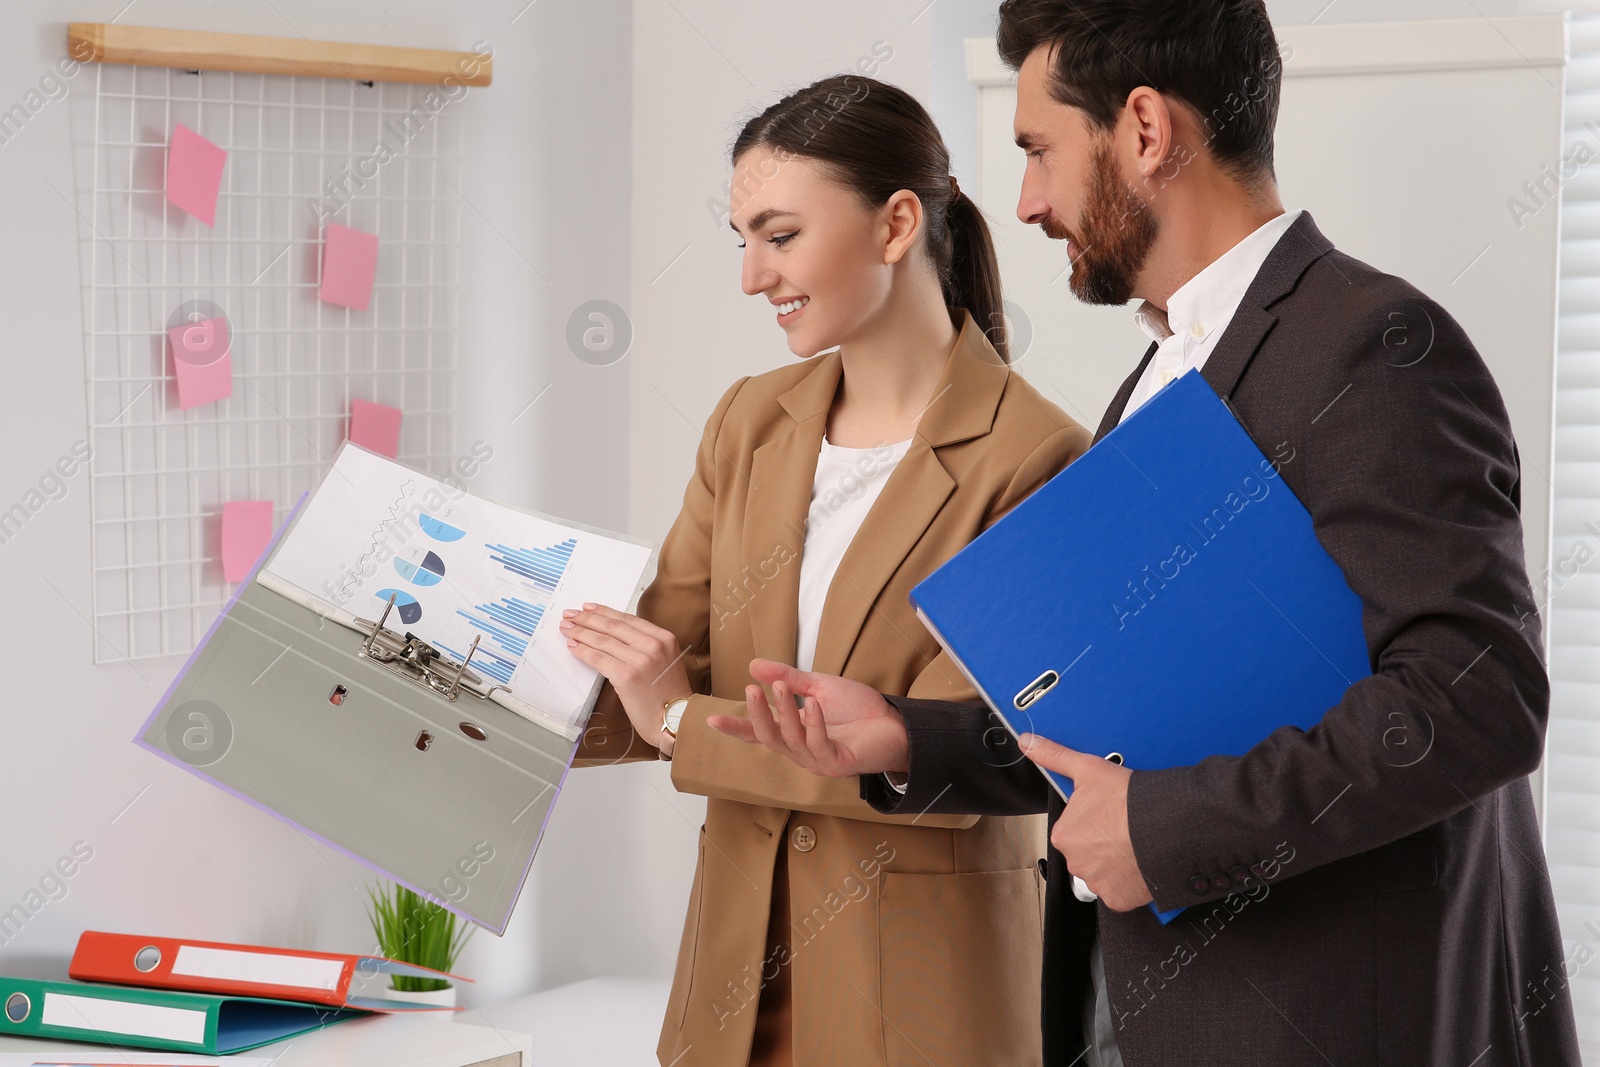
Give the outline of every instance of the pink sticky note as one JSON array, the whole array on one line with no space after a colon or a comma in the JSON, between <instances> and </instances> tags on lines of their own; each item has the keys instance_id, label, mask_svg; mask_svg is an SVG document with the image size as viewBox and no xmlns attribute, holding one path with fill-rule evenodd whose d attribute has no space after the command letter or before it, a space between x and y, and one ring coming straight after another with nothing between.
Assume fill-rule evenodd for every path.
<instances>
[{"instance_id":1,"label":"pink sticky note","mask_svg":"<svg viewBox=\"0 0 1600 1067\"><path fill-rule=\"evenodd\" d=\"M225 580L231 583L242 581L248 574L270 542L272 535L273 505L271 501L225 502L222 517L222 561Z\"/></svg>"},{"instance_id":2,"label":"pink sticky note","mask_svg":"<svg viewBox=\"0 0 1600 1067\"><path fill-rule=\"evenodd\" d=\"M173 353L180 408L187 409L231 396L232 382L229 326L226 318L216 317L173 327L168 330L169 342Z\"/></svg>"},{"instance_id":3,"label":"pink sticky note","mask_svg":"<svg viewBox=\"0 0 1600 1067\"><path fill-rule=\"evenodd\" d=\"M348 439L353 443L383 455L393 458L397 457L398 443L402 414L400 410L383 405L357 399L352 401Z\"/></svg>"},{"instance_id":4,"label":"pink sticky note","mask_svg":"<svg viewBox=\"0 0 1600 1067\"><path fill-rule=\"evenodd\" d=\"M180 124L175 126L169 147L166 190L168 200L208 226L214 226L215 209L227 152L205 138Z\"/></svg>"},{"instance_id":5,"label":"pink sticky note","mask_svg":"<svg viewBox=\"0 0 1600 1067\"><path fill-rule=\"evenodd\" d=\"M325 234L321 285L319 295L323 301L357 310L366 310L371 296L377 263L378 241L377 236L329 222Z\"/></svg>"}]
</instances>

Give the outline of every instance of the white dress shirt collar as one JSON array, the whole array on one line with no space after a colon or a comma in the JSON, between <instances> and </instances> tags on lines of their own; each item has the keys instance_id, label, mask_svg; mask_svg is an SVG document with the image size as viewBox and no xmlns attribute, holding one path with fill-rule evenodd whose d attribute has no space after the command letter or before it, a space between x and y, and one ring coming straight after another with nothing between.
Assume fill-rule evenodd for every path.
<instances>
[{"instance_id":1,"label":"white dress shirt collar","mask_svg":"<svg viewBox=\"0 0 1600 1067\"><path fill-rule=\"evenodd\" d=\"M1297 211L1279 214L1244 238L1173 292L1164 311L1146 299L1135 312L1136 323L1154 341L1159 342L1175 334L1188 333L1197 341L1205 340L1216 328L1230 321L1238 305L1273 248L1302 212Z\"/></svg>"}]
</instances>

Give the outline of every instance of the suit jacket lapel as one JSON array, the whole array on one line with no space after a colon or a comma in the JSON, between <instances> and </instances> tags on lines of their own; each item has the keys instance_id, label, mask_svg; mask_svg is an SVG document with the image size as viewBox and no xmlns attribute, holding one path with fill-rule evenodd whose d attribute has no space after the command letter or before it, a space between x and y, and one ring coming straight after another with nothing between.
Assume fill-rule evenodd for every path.
<instances>
[{"instance_id":1,"label":"suit jacket lapel","mask_svg":"<svg viewBox=\"0 0 1600 1067\"><path fill-rule=\"evenodd\" d=\"M1120 422L1121 416L1140 378L1159 347L1158 343L1153 342L1147 349L1145 355L1131 374L1127 377L1104 414L1094 438L1096 442L1103 437Z\"/></svg>"},{"instance_id":2,"label":"suit jacket lapel","mask_svg":"<svg viewBox=\"0 0 1600 1067\"><path fill-rule=\"evenodd\" d=\"M1270 308L1291 291L1311 265L1333 248L1332 244L1316 227L1309 212L1302 212L1273 248L1247 290L1228 326L1201 370L1203 376L1221 398L1228 401L1244 372L1277 321Z\"/></svg>"}]
</instances>

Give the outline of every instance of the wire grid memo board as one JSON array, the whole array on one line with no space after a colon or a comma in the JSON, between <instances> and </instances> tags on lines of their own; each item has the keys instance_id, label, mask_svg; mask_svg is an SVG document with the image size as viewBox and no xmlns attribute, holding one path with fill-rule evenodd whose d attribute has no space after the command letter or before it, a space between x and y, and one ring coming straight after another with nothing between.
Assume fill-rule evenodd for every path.
<instances>
[{"instance_id":1,"label":"wire grid memo board","mask_svg":"<svg viewBox=\"0 0 1600 1067\"><path fill-rule=\"evenodd\" d=\"M275 526L303 492L319 484L345 434L351 401L362 398L403 411L398 459L417 468L443 473L454 442L463 106L457 99L434 111L423 105L429 85L95 63L93 171L78 189L93 188L82 243L91 444L94 658L97 663L187 653L199 642L231 593L220 563L221 512L227 501L271 500ZM219 305L232 325L233 395L216 403L180 410L165 334L175 310L195 299ZM228 151L213 229L166 200L167 144L177 123L190 128ZM379 236L377 276L366 312L323 303L319 299L322 229L329 220ZM374 156L380 139L393 154Z\"/></svg>"}]
</instances>

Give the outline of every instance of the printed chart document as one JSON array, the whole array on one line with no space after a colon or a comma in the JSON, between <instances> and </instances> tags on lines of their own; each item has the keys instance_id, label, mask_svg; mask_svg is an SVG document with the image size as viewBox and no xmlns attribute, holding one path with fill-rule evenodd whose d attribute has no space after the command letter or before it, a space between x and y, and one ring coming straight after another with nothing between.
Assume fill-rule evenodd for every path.
<instances>
[{"instance_id":1,"label":"printed chart document","mask_svg":"<svg viewBox=\"0 0 1600 1067\"><path fill-rule=\"evenodd\" d=\"M460 662L478 639L470 669L508 688L515 702L576 728L587 711L598 673L570 653L558 628L562 610L591 602L621 608L630 603L651 558L651 547L491 503L365 450L346 445L265 572L361 619L377 621L392 596L395 605L385 627L410 632Z\"/></svg>"}]
</instances>

